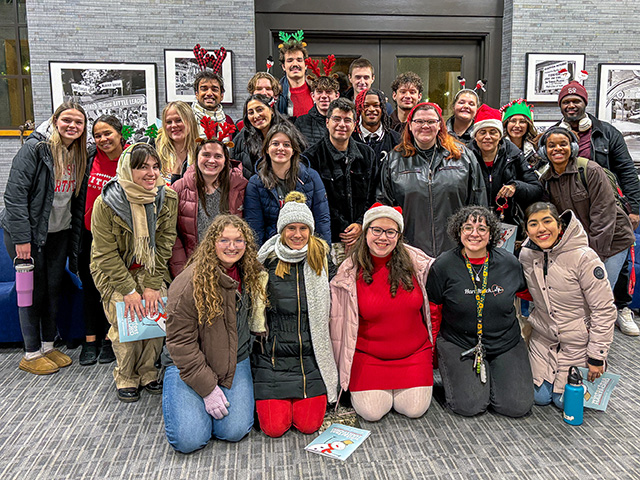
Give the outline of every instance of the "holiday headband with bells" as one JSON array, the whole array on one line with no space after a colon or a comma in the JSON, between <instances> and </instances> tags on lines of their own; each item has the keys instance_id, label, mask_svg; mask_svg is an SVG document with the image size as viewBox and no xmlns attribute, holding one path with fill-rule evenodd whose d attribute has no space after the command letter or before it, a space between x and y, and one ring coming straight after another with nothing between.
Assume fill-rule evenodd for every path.
<instances>
[{"instance_id":1,"label":"holiday headband with bells","mask_svg":"<svg viewBox=\"0 0 640 480\"><path fill-rule=\"evenodd\" d=\"M213 73L219 75L221 71L222 65L227 56L227 52L225 48L221 46L220 49L213 50L213 55L203 48L197 43L193 49L195 57L201 71L205 71L209 65Z\"/></svg>"},{"instance_id":2,"label":"holiday headband with bells","mask_svg":"<svg viewBox=\"0 0 640 480\"><path fill-rule=\"evenodd\" d=\"M210 116L204 116L200 122L207 140L211 140L215 138L219 141L224 143L224 139L232 134L236 129L236 125L229 123L223 123L215 122ZM224 144L229 148L234 148L234 141L229 141Z\"/></svg>"},{"instance_id":3,"label":"holiday headband with bells","mask_svg":"<svg viewBox=\"0 0 640 480\"><path fill-rule=\"evenodd\" d=\"M283 31L279 31L279 38L283 43L279 44L278 48L281 49L286 45L291 46L299 46L300 48L304 48L308 45L303 41L304 35L304 30L299 30L290 34Z\"/></svg>"}]
</instances>

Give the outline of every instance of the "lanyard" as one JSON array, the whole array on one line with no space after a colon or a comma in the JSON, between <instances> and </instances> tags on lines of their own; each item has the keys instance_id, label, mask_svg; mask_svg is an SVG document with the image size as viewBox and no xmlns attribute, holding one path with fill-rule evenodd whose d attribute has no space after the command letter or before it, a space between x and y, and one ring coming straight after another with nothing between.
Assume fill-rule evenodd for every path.
<instances>
[{"instance_id":1,"label":"lanyard","mask_svg":"<svg viewBox=\"0 0 640 480\"><path fill-rule=\"evenodd\" d=\"M483 327L483 312L488 281L488 265L489 255L488 251L483 263L482 274L482 284L480 289L478 289L471 264L466 254L464 255L465 263L475 289L475 295L477 306L477 328L478 342L476 346L462 353L461 356L464 357L473 353L475 357L473 367L477 374L479 374L482 384L486 383L486 368L484 362L484 347L482 343Z\"/></svg>"}]
</instances>

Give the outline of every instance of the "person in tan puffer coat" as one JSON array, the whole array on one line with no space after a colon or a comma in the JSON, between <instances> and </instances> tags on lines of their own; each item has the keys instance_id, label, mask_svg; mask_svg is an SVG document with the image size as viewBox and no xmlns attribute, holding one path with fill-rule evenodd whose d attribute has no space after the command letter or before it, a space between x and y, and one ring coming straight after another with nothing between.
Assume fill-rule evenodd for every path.
<instances>
[{"instance_id":1,"label":"person in tan puffer coat","mask_svg":"<svg viewBox=\"0 0 640 480\"><path fill-rule=\"evenodd\" d=\"M617 313L604 266L597 253L588 246L587 234L573 212L568 210L560 216L552 203L538 202L529 207L525 213L528 238L523 244L520 258L530 293L535 305L528 320L532 328L529 344L529 354L535 389L534 401L539 405L546 405L552 402L562 409L561 396L565 387L569 367L573 365L589 368L588 380L592 381L602 375L613 336L614 323Z\"/></svg>"}]
</instances>

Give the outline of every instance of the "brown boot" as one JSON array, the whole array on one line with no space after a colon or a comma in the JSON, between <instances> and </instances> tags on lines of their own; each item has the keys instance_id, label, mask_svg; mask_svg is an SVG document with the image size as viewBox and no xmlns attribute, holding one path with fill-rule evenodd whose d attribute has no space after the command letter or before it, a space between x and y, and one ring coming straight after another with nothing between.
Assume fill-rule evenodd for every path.
<instances>
[{"instance_id":1,"label":"brown boot","mask_svg":"<svg viewBox=\"0 0 640 480\"><path fill-rule=\"evenodd\" d=\"M40 356L34 359L28 360L23 357L20 362L19 367L20 369L33 374L40 375L46 375L55 373L59 371L59 367L51 360L43 356Z\"/></svg>"},{"instance_id":2,"label":"brown boot","mask_svg":"<svg viewBox=\"0 0 640 480\"><path fill-rule=\"evenodd\" d=\"M57 365L57 367L62 368L69 366L72 362L72 359L67 355L63 353L56 349L54 349L44 354L45 357Z\"/></svg>"}]
</instances>

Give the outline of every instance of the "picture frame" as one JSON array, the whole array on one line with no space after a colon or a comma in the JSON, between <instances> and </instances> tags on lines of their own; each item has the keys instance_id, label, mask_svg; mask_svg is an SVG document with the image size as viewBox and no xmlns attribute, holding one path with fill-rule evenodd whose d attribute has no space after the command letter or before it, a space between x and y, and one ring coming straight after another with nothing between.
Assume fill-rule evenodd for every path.
<instances>
[{"instance_id":1,"label":"picture frame","mask_svg":"<svg viewBox=\"0 0 640 480\"><path fill-rule=\"evenodd\" d=\"M556 120L535 120L534 122L536 129L539 133L543 133L549 128L553 126L559 122Z\"/></svg>"},{"instance_id":2,"label":"picture frame","mask_svg":"<svg viewBox=\"0 0 640 480\"><path fill-rule=\"evenodd\" d=\"M585 68L585 63L586 55L580 53L576 54L566 53L526 53L526 76L525 97L529 102L548 103L557 103L560 90L572 79L576 79L576 74ZM564 76L559 72L563 69L568 69L569 76Z\"/></svg>"},{"instance_id":3,"label":"picture frame","mask_svg":"<svg viewBox=\"0 0 640 480\"><path fill-rule=\"evenodd\" d=\"M598 77L597 118L610 123L621 132L636 166L640 166L640 63L601 63L598 67Z\"/></svg>"},{"instance_id":4,"label":"picture frame","mask_svg":"<svg viewBox=\"0 0 640 480\"><path fill-rule=\"evenodd\" d=\"M200 68L196 60L193 50L180 50L164 49L165 69L165 76L166 98L167 102L179 100L189 103L197 101L193 90L193 84L195 77L200 70ZM233 105L234 101L233 82L233 72L232 65L233 51L227 50L227 54L222 65L222 74L225 91L222 105Z\"/></svg>"},{"instance_id":5,"label":"picture frame","mask_svg":"<svg viewBox=\"0 0 640 480\"><path fill-rule=\"evenodd\" d=\"M91 131L95 119L104 114L113 114L125 125L133 126L134 130L133 138L137 139L143 136L147 127L156 123L158 109L157 102L157 68L155 63L72 62L50 61L49 66L52 104L53 110L66 100L75 100L85 109L87 116L87 130Z\"/></svg>"}]
</instances>

